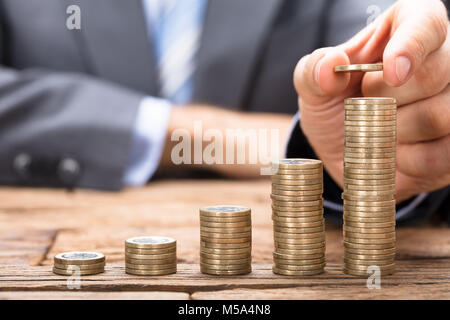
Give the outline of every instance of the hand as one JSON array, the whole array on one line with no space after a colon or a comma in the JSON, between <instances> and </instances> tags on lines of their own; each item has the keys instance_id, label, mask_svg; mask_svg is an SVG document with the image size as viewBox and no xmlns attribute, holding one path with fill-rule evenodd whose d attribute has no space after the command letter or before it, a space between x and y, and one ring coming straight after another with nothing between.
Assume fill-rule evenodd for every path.
<instances>
[{"instance_id":1,"label":"hand","mask_svg":"<svg viewBox=\"0 0 450 320\"><path fill-rule=\"evenodd\" d=\"M376 20L347 42L337 47L319 49L299 61L294 74L294 83L299 96L299 104L302 129L316 153L333 179L342 187L343 183L344 117L344 99L348 97L368 96L375 97L393 97L397 99L398 109L397 124L398 128L396 194L397 201L402 201L420 193L433 191L450 184L450 56L449 23L445 7L440 0L404 0L396 3ZM346 64L373 63L383 61L384 72L344 74L334 73L334 66Z\"/></svg>"}]
</instances>

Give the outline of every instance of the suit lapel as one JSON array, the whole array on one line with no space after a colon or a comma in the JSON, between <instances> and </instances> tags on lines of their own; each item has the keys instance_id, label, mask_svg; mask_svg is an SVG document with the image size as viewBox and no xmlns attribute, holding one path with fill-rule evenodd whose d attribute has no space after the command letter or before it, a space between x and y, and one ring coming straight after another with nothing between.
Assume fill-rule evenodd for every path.
<instances>
[{"instance_id":1,"label":"suit lapel","mask_svg":"<svg viewBox=\"0 0 450 320\"><path fill-rule=\"evenodd\" d=\"M149 41L146 22L141 0L81 0L77 1L81 9L81 31L78 36L81 43L84 47L86 58L88 60L93 73L101 77L149 94L154 94L158 93L157 78L151 41ZM74 1L65 0L69 3Z\"/></svg>"},{"instance_id":2,"label":"suit lapel","mask_svg":"<svg viewBox=\"0 0 450 320\"><path fill-rule=\"evenodd\" d=\"M246 88L259 52L263 44L263 40L278 11L279 6L284 1L278 0L209 0L198 57L198 66L195 77L195 85L194 100L200 102L215 102L229 107L240 108Z\"/></svg>"}]
</instances>

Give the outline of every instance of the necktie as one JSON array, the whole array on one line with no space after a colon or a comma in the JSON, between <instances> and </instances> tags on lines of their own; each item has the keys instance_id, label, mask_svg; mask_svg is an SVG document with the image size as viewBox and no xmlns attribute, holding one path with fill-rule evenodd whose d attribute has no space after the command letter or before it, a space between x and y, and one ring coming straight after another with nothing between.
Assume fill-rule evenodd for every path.
<instances>
[{"instance_id":1,"label":"necktie","mask_svg":"<svg viewBox=\"0 0 450 320\"><path fill-rule=\"evenodd\" d=\"M156 28L157 43L156 50L161 88L161 95L175 103L186 103L192 98L193 88L193 77L195 69L196 55L199 46L202 27L202 19L206 0L160 0Z\"/></svg>"}]
</instances>

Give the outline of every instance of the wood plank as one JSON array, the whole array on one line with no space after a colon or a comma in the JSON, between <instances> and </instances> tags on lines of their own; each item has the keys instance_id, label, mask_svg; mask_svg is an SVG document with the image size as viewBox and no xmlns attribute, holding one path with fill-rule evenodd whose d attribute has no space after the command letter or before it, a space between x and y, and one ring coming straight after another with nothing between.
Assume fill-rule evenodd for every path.
<instances>
[{"instance_id":1,"label":"wood plank","mask_svg":"<svg viewBox=\"0 0 450 320\"><path fill-rule=\"evenodd\" d=\"M89 292L67 291L63 292L59 291L14 291L10 292L0 292L0 300L189 300L191 296L187 293L177 292L157 292L159 291L147 292L126 291L122 292Z\"/></svg>"},{"instance_id":2,"label":"wood plank","mask_svg":"<svg viewBox=\"0 0 450 320\"><path fill-rule=\"evenodd\" d=\"M318 276L299 278L280 276L272 273L270 264L253 264L253 273L243 276L220 277L201 274L197 264L179 264L177 273L172 275L151 277L142 277L125 274L123 265L108 264L104 274L81 277L81 291L155 291L188 292L211 291L248 288L246 289L274 289L302 287L310 288L316 287L325 293L329 290L336 293L333 288L342 288L343 297L347 287L365 287L366 279L350 276L342 273L342 263L328 263L324 274ZM383 287L393 287L415 285L443 285L450 286L450 259L437 259L435 260L401 260L397 262L397 271L394 275L383 277L382 282ZM67 291L67 277L59 276L52 273L50 266L33 267L15 266L3 266L0 272L0 291Z\"/></svg>"}]
</instances>

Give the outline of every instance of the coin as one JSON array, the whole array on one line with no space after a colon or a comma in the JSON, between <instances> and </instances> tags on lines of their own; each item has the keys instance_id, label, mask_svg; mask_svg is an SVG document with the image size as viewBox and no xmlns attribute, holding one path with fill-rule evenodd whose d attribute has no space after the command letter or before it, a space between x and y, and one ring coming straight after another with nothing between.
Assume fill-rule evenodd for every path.
<instances>
[{"instance_id":1,"label":"coin","mask_svg":"<svg viewBox=\"0 0 450 320\"><path fill-rule=\"evenodd\" d=\"M105 256L101 253L93 252L64 252L54 256L54 262L60 264L70 264L75 265L90 264L94 264L106 261L105 260Z\"/></svg>"},{"instance_id":2,"label":"coin","mask_svg":"<svg viewBox=\"0 0 450 320\"><path fill-rule=\"evenodd\" d=\"M176 254L176 247L163 248L157 249L141 249L131 248L125 247L125 253L146 255L149 254L159 254L172 253Z\"/></svg>"},{"instance_id":3,"label":"coin","mask_svg":"<svg viewBox=\"0 0 450 320\"><path fill-rule=\"evenodd\" d=\"M271 199L279 201L292 201L299 202L315 200L321 200L322 198L322 194L313 195L305 196L282 196L271 194Z\"/></svg>"},{"instance_id":4,"label":"coin","mask_svg":"<svg viewBox=\"0 0 450 320\"><path fill-rule=\"evenodd\" d=\"M54 262L54 267L58 269L62 269L87 270L92 270L92 269L96 270L101 269L105 267L105 262L103 262L92 264L62 264Z\"/></svg>"},{"instance_id":5,"label":"coin","mask_svg":"<svg viewBox=\"0 0 450 320\"><path fill-rule=\"evenodd\" d=\"M391 268L394 264L394 260L393 258L384 260L356 260L345 257L344 260L345 265L346 263L346 267L357 269L357 267L362 267L366 266L375 265L380 267L384 267L387 269Z\"/></svg>"},{"instance_id":6,"label":"coin","mask_svg":"<svg viewBox=\"0 0 450 320\"><path fill-rule=\"evenodd\" d=\"M366 191L386 191L395 192L395 188L396 188L395 184L387 185L369 186L363 185L359 185L345 184L347 191L353 190Z\"/></svg>"},{"instance_id":7,"label":"coin","mask_svg":"<svg viewBox=\"0 0 450 320\"><path fill-rule=\"evenodd\" d=\"M346 126L365 127L365 126L372 127L388 127L386 126L392 127L396 125L396 120L380 120L382 121L376 120L372 120L368 121L364 119L365 120L353 120L345 119L344 121L344 125Z\"/></svg>"},{"instance_id":8,"label":"coin","mask_svg":"<svg viewBox=\"0 0 450 320\"><path fill-rule=\"evenodd\" d=\"M175 253L171 253L153 254L139 254L127 253L127 258L134 259L152 260L156 260L169 259L174 257L175 255Z\"/></svg>"},{"instance_id":9,"label":"coin","mask_svg":"<svg viewBox=\"0 0 450 320\"><path fill-rule=\"evenodd\" d=\"M395 179L395 173L391 174L359 174L349 173L344 171L344 172L349 179L370 180L378 180Z\"/></svg>"},{"instance_id":10,"label":"coin","mask_svg":"<svg viewBox=\"0 0 450 320\"><path fill-rule=\"evenodd\" d=\"M351 232L368 234L376 233L374 234L382 233L382 234L386 233L395 232L395 227L386 227L382 228L368 227L364 228L347 226L348 225L344 225L343 229L346 231Z\"/></svg>"},{"instance_id":11,"label":"coin","mask_svg":"<svg viewBox=\"0 0 450 320\"><path fill-rule=\"evenodd\" d=\"M379 223L394 222L395 224L395 211L389 216L375 217L377 215L374 215L374 217L366 217L348 215L348 213L345 217L345 222L349 222L368 223Z\"/></svg>"},{"instance_id":12,"label":"coin","mask_svg":"<svg viewBox=\"0 0 450 320\"><path fill-rule=\"evenodd\" d=\"M346 247L345 250L346 253L353 254L372 255L376 256L377 255L384 255L395 254L396 249L394 248L396 247L385 249L360 249L350 248Z\"/></svg>"},{"instance_id":13,"label":"coin","mask_svg":"<svg viewBox=\"0 0 450 320\"><path fill-rule=\"evenodd\" d=\"M274 239L278 244L301 245L311 244L324 243L325 239L325 238L324 234L323 236L315 238L303 238L305 239L297 238L292 238L280 237L274 236Z\"/></svg>"},{"instance_id":14,"label":"coin","mask_svg":"<svg viewBox=\"0 0 450 320\"><path fill-rule=\"evenodd\" d=\"M127 268L126 266L125 271L128 274L136 275L149 276L163 275L167 275L172 274L177 272L177 268L175 267L170 269L152 270L137 269Z\"/></svg>"},{"instance_id":15,"label":"coin","mask_svg":"<svg viewBox=\"0 0 450 320\"><path fill-rule=\"evenodd\" d=\"M382 142L387 143L396 142L397 138L395 130L358 130L350 128L351 127L346 127L344 133L345 131L345 140L344 138L345 143L352 143L356 142L367 143L377 143Z\"/></svg>"},{"instance_id":16,"label":"coin","mask_svg":"<svg viewBox=\"0 0 450 320\"><path fill-rule=\"evenodd\" d=\"M276 168L294 170L313 169L322 168L322 161L314 159L289 158L288 159L284 159L277 161L272 162L272 167Z\"/></svg>"},{"instance_id":17,"label":"coin","mask_svg":"<svg viewBox=\"0 0 450 320\"><path fill-rule=\"evenodd\" d=\"M293 260L295 261L289 262L292 263L301 263L294 260L313 260L317 259L324 258L324 251L321 252L313 254L301 255L294 255L284 254L277 252L273 252L273 258L275 259L288 260ZM313 263L306 262L304 263L311 264Z\"/></svg>"},{"instance_id":18,"label":"coin","mask_svg":"<svg viewBox=\"0 0 450 320\"><path fill-rule=\"evenodd\" d=\"M324 224L324 220L320 221L297 223L288 223L276 221L274 219L274 223L277 228L281 228L279 227L286 228L302 228L306 226L309 228L317 227L322 226L322 228Z\"/></svg>"},{"instance_id":19,"label":"coin","mask_svg":"<svg viewBox=\"0 0 450 320\"><path fill-rule=\"evenodd\" d=\"M140 270L149 270L153 271L169 269L173 269L176 265L176 263L164 264L135 264L128 262L126 263L126 267L127 269Z\"/></svg>"},{"instance_id":20,"label":"coin","mask_svg":"<svg viewBox=\"0 0 450 320\"><path fill-rule=\"evenodd\" d=\"M210 259L202 257L201 258L201 263L212 265L228 266L231 265L240 265L244 264L247 265L251 263L251 257L248 257L244 259L224 259L218 258L220 259Z\"/></svg>"},{"instance_id":21,"label":"coin","mask_svg":"<svg viewBox=\"0 0 450 320\"><path fill-rule=\"evenodd\" d=\"M324 272L323 267L322 269L303 271L296 271L281 269L274 266L272 269L274 274L289 276L305 276L316 275L320 274Z\"/></svg>"},{"instance_id":22,"label":"coin","mask_svg":"<svg viewBox=\"0 0 450 320\"><path fill-rule=\"evenodd\" d=\"M367 109L367 108L363 110L359 109L352 109L354 110L349 109L345 110L345 117L349 117L347 116L354 117L383 117L383 116L396 118L397 112L397 110L393 108L389 109L384 109L376 110L375 108L371 108Z\"/></svg>"},{"instance_id":23,"label":"coin","mask_svg":"<svg viewBox=\"0 0 450 320\"><path fill-rule=\"evenodd\" d=\"M306 180L298 180L290 179L292 180L284 179L280 179L276 177L272 176L272 182L276 184L292 186L292 185L295 186L301 185L299 186L312 185L321 184L323 179L322 178Z\"/></svg>"},{"instance_id":24,"label":"coin","mask_svg":"<svg viewBox=\"0 0 450 320\"><path fill-rule=\"evenodd\" d=\"M297 228L289 227L283 227L276 225L274 227L274 231L283 233L296 234L308 234L325 231L323 230L325 230L323 223L321 226L315 227L309 226L305 224L304 223L304 227L295 227Z\"/></svg>"},{"instance_id":25,"label":"coin","mask_svg":"<svg viewBox=\"0 0 450 320\"><path fill-rule=\"evenodd\" d=\"M243 254L250 254L251 252L251 246L249 245L248 247L238 248L210 248L202 246L201 247L200 252L202 253L215 254L224 255Z\"/></svg>"},{"instance_id":26,"label":"coin","mask_svg":"<svg viewBox=\"0 0 450 320\"><path fill-rule=\"evenodd\" d=\"M297 197L310 196L317 196L322 195L323 191L319 189L315 190L292 191L284 190L272 189L272 195L281 196Z\"/></svg>"},{"instance_id":27,"label":"coin","mask_svg":"<svg viewBox=\"0 0 450 320\"><path fill-rule=\"evenodd\" d=\"M247 207L230 205L221 205L217 206L212 206L204 207L200 209L200 216L222 217L232 217L247 216L251 214L251 209Z\"/></svg>"},{"instance_id":28,"label":"coin","mask_svg":"<svg viewBox=\"0 0 450 320\"><path fill-rule=\"evenodd\" d=\"M240 239L247 238L251 237L251 231L240 233L218 233L208 232L201 230L200 231L200 235L208 238L212 238L231 239Z\"/></svg>"},{"instance_id":29,"label":"coin","mask_svg":"<svg viewBox=\"0 0 450 320\"><path fill-rule=\"evenodd\" d=\"M365 72L382 71L383 69L383 64L381 63L377 63L375 64L361 64L343 65L339 65L334 67L334 71L338 73L346 72Z\"/></svg>"},{"instance_id":30,"label":"coin","mask_svg":"<svg viewBox=\"0 0 450 320\"><path fill-rule=\"evenodd\" d=\"M393 147L389 148L381 148L377 147L369 148L353 148L347 147L346 149L345 147L345 152L354 153L361 153L365 154L370 153L386 153L384 152L390 153L394 153L396 152L396 148Z\"/></svg>"},{"instance_id":31,"label":"coin","mask_svg":"<svg viewBox=\"0 0 450 320\"><path fill-rule=\"evenodd\" d=\"M359 254L351 253L347 251L345 253L345 257L354 260L358 260L381 261L388 260L392 262L392 261L395 257L395 252L390 254L379 254L375 255Z\"/></svg>"},{"instance_id":32,"label":"coin","mask_svg":"<svg viewBox=\"0 0 450 320\"><path fill-rule=\"evenodd\" d=\"M354 275L358 276L365 277L365 278L373 274L373 270L369 270L367 267L365 271L363 270L355 270L348 268L344 267L343 271L347 274ZM395 272L395 268L387 270L381 270L379 274L382 276L389 275Z\"/></svg>"},{"instance_id":33,"label":"coin","mask_svg":"<svg viewBox=\"0 0 450 320\"><path fill-rule=\"evenodd\" d=\"M346 235L344 236L347 242L358 244L377 244L375 245L382 244L388 244L395 245L395 236L394 236L390 238L381 239L365 238L361 238L360 236L354 237L348 236L350 235Z\"/></svg>"},{"instance_id":34,"label":"coin","mask_svg":"<svg viewBox=\"0 0 450 320\"><path fill-rule=\"evenodd\" d=\"M200 257L202 258L214 260L232 260L243 259L247 259L252 256L248 253L238 254L210 254L208 253L200 252Z\"/></svg>"},{"instance_id":35,"label":"coin","mask_svg":"<svg viewBox=\"0 0 450 320\"><path fill-rule=\"evenodd\" d=\"M378 201L389 200L394 199L394 195L379 195L371 196L367 195L363 197L364 196L356 195L352 195L345 193L343 194L342 195L342 199L346 200L350 200L357 201L362 199L369 201L369 200Z\"/></svg>"},{"instance_id":36,"label":"coin","mask_svg":"<svg viewBox=\"0 0 450 320\"><path fill-rule=\"evenodd\" d=\"M252 272L251 267L241 270L214 270L206 268L201 266L201 272L206 274L213 275L225 276L242 275L247 274Z\"/></svg>"},{"instance_id":37,"label":"coin","mask_svg":"<svg viewBox=\"0 0 450 320\"><path fill-rule=\"evenodd\" d=\"M316 223L318 222L323 223L323 210L321 210L316 212L313 216L304 216L306 217L300 216L296 216L294 215L293 217L283 216L278 215L278 213L274 213L272 216L272 220L283 223Z\"/></svg>"},{"instance_id":38,"label":"coin","mask_svg":"<svg viewBox=\"0 0 450 320\"><path fill-rule=\"evenodd\" d=\"M249 248L251 247L251 243L214 243L201 241L201 247L209 248L214 249L234 249L245 248Z\"/></svg>"},{"instance_id":39,"label":"coin","mask_svg":"<svg viewBox=\"0 0 450 320\"><path fill-rule=\"evenodd\" d=\"M249 267L250 263L237 264L233 265L223 265L209 264L201 262L200 261L200 266L206 269L213 270L247 270Z\"/></svg>"},{"instance_id":40,"label":"coin","mask_svg":"<svg viewBox=\"0 0 450 320\"><path fill-rule=\"evenodd\" d=\"M392 104L396 105L396 100L395 98L383 97L359 97L355 98L348 98L344 100L345 105L357 104L358 105L360 104L365 105L372 104L370 105L376 104L377 106L382 105L390 104L391 106Z\"/></svg>"},{"instance_id":41,"label":"coin","mask_svg":"<svg viewBox=\"0 0 450 320\"><path fill-rule=\"evenodd\" d=\"M153 249L166 248L176 246L176 240L172 238L167 237L153 236L144 236L140 237L134 237L126 240L125 243L126 247L131 248L149 249Z\"/></svg>"},{"instance_id":42,"label":"coin","mask_svg":"<svg viewBox=\"0 0 450 320\"><path fill-rule=\"evenodd\" d=\"M344 178L344 185L350 184L354 185L371 186L390 185L396 184L395 183L395 178L379 180L373 179L369 180L353 179L345 177Z\"/></svg>"},{"instance_id":43,"label":"coin","mask_svg":"<svg viewBox=\"0 0 450 320\"><path fill-rule=\"evenodd\" d=\"M371 207L391 207L396 205L395 200L372 201L356 200L346 200L344 204L344 205L351 206Z\"/></svg>"},{"instance_id":44,"label":"coin","mask_svg":"<svg viewBox=\"0 0 450 320\"><path fill-rule=\"evenodd\" d=\"M306 175L317 174L321 174L324 172L323 171L322 167L318 167L317 169L310 169L312 168L306 169L298 169L294 170L277 168L272 168L275 170L271 173L274 175L303 175L308 174Z\"/></svg>"},{"instance_id":45,"label":"coin","mask_svg":"<svg viewBox=\"0 0 450 320\"><path fill-rule=\"evenodd\" d=\"M82 275L80 276L87 275L93 275L97 274L102 273L104 272L104 268L92 269L86 269L82 270L76 269L61 269L53 267L53 273L57 274L58 275L70 276L75 275Z\"/></svg>"},{"instance_id":46,"label":"coin","mask_svg":"<svg viewBox=\"0 0 450 320\"><path fill-rule=\"evenodd\" d=\"M272 202L273 206L282 207L321 207L323 204L323 199L318 200L306 201L282 201L274 200L273 198Z\"/></svg>"},{"instance_id":47,"label":"coin","mask_svg":"<svg viewBox=\"0 0 450 320\"><path fill-rule=\"evenodd\" d=\"M201 231L209 233L234 234L245 233L247 233L251 231L251 226L237 227L227 227L224 223L222 227L209 227L203 226L201 227Z\"/></svg>"},{"instance_id":48,"label":"coin","mask_svg":"<svg viewBox=\"0 0 450 320\"><path fill-rule=\"evenodd\" d=\"M324 254L325 252L325 246L320 247L311 249L291 249L275 248L276 251L275 252L280 254L293 255L295 256L296 255L300 256L305 255L320 254Z\"/></svg>"},{"instance_id":49,"label":"coin","mask_svg":"<svg viewBox=\"0 0 450 320\"><path fill-rule=\"evenodd\" d=\"M314 215L318 212L321 212L323 209L323 205L309 206L300 207L282 206L272 204L272 210L277 212L278 215L283 216L290 216L289 213L299 214L297 215L299 216L303 213L305 213L304 216L310 215Z\"/></svg>"},{"instance_id":50,"label":"coin","mask_svg":"<svg viewBox=\"0 0 450 320\"><path fill-rule=\"evenodd\" d=\"M248 216L236 217L225 218L217 217L209 217L200 215L200 222L213 223L239 223L244 222L249 224L250 226L251 222L251 217L249 214Z\"/></svg>"},{"instance_id":51,"label":"coin","mask_svg":"<svg viewBox=\"0 0 450 320\"><path fill-rule=\"evenodd\" d=\"M274 241L274 245L277 251L280 249L297 250L311 249L320 248L325 248L325 240L323 239L322 241L318 241L309 243L299 244L293 244L282 242L276 240Z\"/></svg>"},{"instance_id":52,"label":"coin","mask_svg":"<svg viewBox=\"0 0 450 320\"><path fill-rule=\"evenodd\" d=\"M303 259L289 260L274 258L274 264L281 267L286 265L293 266L301 266L316 265L325 263L325 258L322 253L320 256L322 256L320 258L301 260Z\"/></svg>"},{"instance_id":53,"label":"coin","mask_svg":"<svg viewBox=\"0 0 450 320\"><path fill-rule=\"evenodd\" d=\"M170 264L176 263L177 259L175 255L173 257L164 259L135 259L127 257L125 259L126 263L129 264L134 265L132 264L141 265L172 265Z\"/></svg>"},{"instance_id":54,"label":"coin","mask_svg":"<svg viewBox=\"0 0 450 320\"><path fill-rule=\"evenodd\" d=\"M277 190L296 191L301 191L305 190L308 191L317 190L321 190L323 193L323 181L319 181L317 184L301 185L286 185L275 183L272 182L272 191Z\"/></svg>"},{"instance_id":55,"label":"coin","mask_svg":"<svg viewBox=\"0 0 450 320\"><path fill-rule=\"evenodd\" d=\"M252 238L253 237L249 236L244 238L214 238L201 235L201 241L207 242L222 243L242 243L251 242Z\"/></svg>"},{"instance_id":56,"label":"coin","mask_svg":"<svg viewBox=\"0 0 450 320\"><path fill-rule=\"evenodd\" d=\"M200 221L200 225L201 227L218 228L226 228L224 229L231 228L250 227L251 227L251 223L250 221L238 222L208 222Z\"/></svg>"},{"instance_id":57,"label":"coin","mask_svg":"<svg viewBox=\"0 0 450 320\"><path fill-rule=\"evenodd\" d=\"M388 148L392 148L396 146L397 145L396 141L386 142L375 142L372 141L368 142L345 142L345 147L360 148L374 148L372 147L380 148L384 148L384 147Z\"/></svg>"},{"instance_id":58,"label":"coin","mask_svg":"<svg viewBox=\"0 0 450 320\"><path fill-rule=\"evenodd\" d=\"M346 113L345 118L346 121L363 121L367 122L376 121L396 121L396 117L397 118L395 113L390 115L382 114L384 115L354 115Z\"/></svg>"},{"instance_id":59,"label":"coin","mask_svg":"<svg viewBox=\"0 0 450 320\"><path fill-rule=\"evenodd\" d=\"M325 267L325 263L324 262L322 263L307 265L294 265L280 264L276 264L277 268L279 269L295 271L302 271L311 270L322 269Z\"/></svg>"},{"instance_id":60,"label":"coin","mask_svg":"<svg viewBox=\"0 0 450 320\"><path fill-rule=\"evenodd\" d=\"M370 233L354 232L346 231L344 228L344 236L348 238L368 239L390 239L395 238L395 230L390 232L378 233Z\"/></svg>"},{"instance_id":61,"label":"coin","mask_svg":"<svg viewBox=\"0 0 450 320\"><path fill-rule=\"evenodd\" d=\"M391 222L371 223L365 223L349 221L344 221L344 227L346 226L356 228L380 228L395 227L396 224L395 221Z\"/></svg>"}]
</instances>

